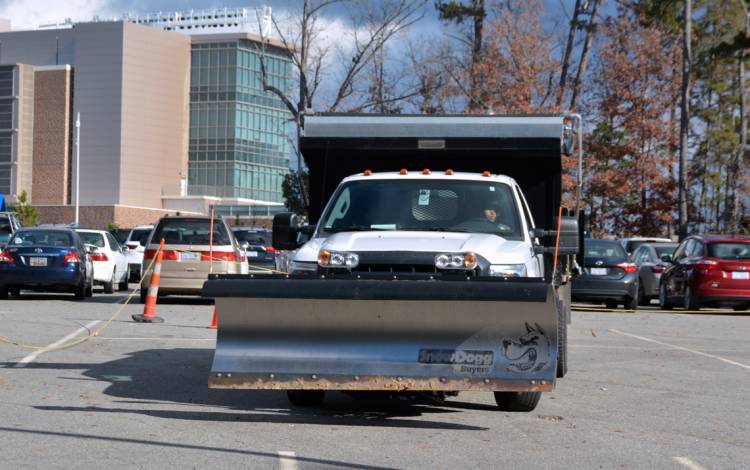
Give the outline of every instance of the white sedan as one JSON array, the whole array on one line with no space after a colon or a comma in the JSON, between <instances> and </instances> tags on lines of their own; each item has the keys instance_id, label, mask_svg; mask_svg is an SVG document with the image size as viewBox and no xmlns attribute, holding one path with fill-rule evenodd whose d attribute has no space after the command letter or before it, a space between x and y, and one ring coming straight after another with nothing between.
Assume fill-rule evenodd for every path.
<instances>
[{"instance_id":1,"label":"white sedan","mask_svg":"<svg viewBox=\"0 0 750 470\"><path fill-rule=\"evenodd\" d=\"M128 268L128 261L119 244L116 240L109 232L102 230L96 230L78 229L76 231L84 244L93 246L97 249L89 255L92 261L94 272L94 283L103 285L105 293L113 293L116 284L119 290L127 290L129 273Z\"/></svg>"}]
</instances>

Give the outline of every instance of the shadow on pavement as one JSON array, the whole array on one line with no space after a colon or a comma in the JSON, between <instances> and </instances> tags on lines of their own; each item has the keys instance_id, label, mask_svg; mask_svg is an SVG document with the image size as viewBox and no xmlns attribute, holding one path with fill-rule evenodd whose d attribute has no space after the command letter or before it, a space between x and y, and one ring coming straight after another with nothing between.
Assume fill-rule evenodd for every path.
<instances>
[{"instance_id":1,"label":"shadow on pavement","mask_svg":"<svg viewBox=\"0 0 750 470\"><path fill-rule=\"evenodd\" d=\"M99 294L95 291L93 296L89 297L84 300L79 300L75 299L73 294L61 293L41 293L29 291L24 291L18 296L9 296L10 299L2 302L17 301L44 301L59 300L77 303L93 303L114 304L122 302L127 296L126 292L118 294Z\"/></svg>"},{"instance_id":2,"label":"shadow on pavement","mask_svg":"<svg viewBox=\"0 0 750 470\"><path fill-rule=\"evenodd\" d=\"M113 400L122 407L80 406L40 406L35 408L42 410L140 414L159 418L210 421L268 422L290 424L311 424L459 430L483 430L487 428L440 421L403 419L431 415L458 413L462 405L455 402L421 402L387 399L353 399L341 393L329 393L323 406L318 408L303 408L291 407L283 391L221 390L208 389L207 384L213 353L212 349L150 349L133 352L125 357L99 364L31 363L24 369L17 369L17 374L30 369L81 370L84 378L68 380L92 380L110 382L102 393L122 400ZM0 367L12 368L14 363L4 363ZM473 409L471 404L464 404L463 409ZM184 405L174 410L174 404Z\"/></svg>"}]
</instances>

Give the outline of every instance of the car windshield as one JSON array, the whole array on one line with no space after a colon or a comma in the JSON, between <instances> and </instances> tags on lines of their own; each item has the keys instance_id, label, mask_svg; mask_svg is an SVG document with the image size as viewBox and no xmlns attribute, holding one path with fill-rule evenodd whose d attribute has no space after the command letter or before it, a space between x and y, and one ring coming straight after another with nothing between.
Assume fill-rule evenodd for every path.
<instances>
[{"instance_id":1,"label":"car windshield","mask_svg":"<svg viewBox=\"0 0 750 470\"><path fill-rule=\"evenodd\" d=\"M238 230L233 233L239 242L247 242L252 245L261 245L266 246L270 245L270 236L267 236L258 232L253 232L245 230Z\"/></svg>"},{"instance_id":2,"label":"car windshield","mask_svg":"<svg viewBox=\"0 0 750 470\"><path fill-rule=\"evenodd\" d=\"M152 230L150 229L133 229L128 241L137 242L145 246L147 239L150 234Z\"/></svg>"},{"instance_id":3,"label":"car windshield","mask_svg":"<svg viewBox=\"0 0 750 470\"><path fill-rule=\"evenodd\" d=\"M714 258L730 260L746 260L750 259L750 243L712 243L708 245L708 256Z\"/></svg>"},{"instance_id":4,"label":"car windshield","mask_svg":"<svg viewBox=\"0 0 750 470\"><path fill-rule=\"evenodd\" d=\"M672 255L676 249L677 245L656 245L658 246L654 246L657 256L660 260L664 255Z\"/></svg>"},{"instance_id":5,"label":"car windshield","mask_svg":"<svg viewBox=\"0 0 750 470\"><path fill-rule=\"evenodd\" d=\"M208 245L212 241L214 245L230 245L231 243L228 233L223 223L216 219L213 225L213 240L211 240L210 231L210 222L208 219L190 218L183 218L179 219L163 219L156 228L152 239L152 243L157 243L163 237L166 244L177 245Z\"/></svg>"},{"instance_id":6,"label":"car windshield","mask_svg":"<svg viewBox=\"0 0 750 470\"><path fill-rule=\"evenodd\" d=\"M347 231L398 230L491 233L510 239L521 240L523 231L514 197L509 185L493 181L433 180L425 179L382 180L375 179L352 181L342 186L337 192L322 217L321 232L332 233Z\"/></svg>"},{"instance_id":7,"label":"car windshield","mask_svg":"<svg viewBox=\"0 0 750 470\"><path fill-rule=\"evenodd\" d=\"M105 246L103 234L92 232L78 232L79 236L84 244L89 244L98 247L103 247Z\"/></svg>"},{"instance_id":8,"label":"car windshield","mask_svg":"<svg viewBox=\"0 0 750 470\"><path fill-rule=\"evenodd\" d=\"M627 257L627 255L622 247L619 243L602 241L586 240L584 244L585 256L587 258L622 258Z\"/></svg>"},{"instance_id":9,"label":"car windshield","mask_svg":"<svg viewBox=\"0 0 750 470\"><path fill-rule=\"evenodd\" d=\"M9 243L10 246L46 246L69 247L74 245L70 232L55 230L34 230L32 231L20 231L15 233Z\"/></svg>"}]
</instances>

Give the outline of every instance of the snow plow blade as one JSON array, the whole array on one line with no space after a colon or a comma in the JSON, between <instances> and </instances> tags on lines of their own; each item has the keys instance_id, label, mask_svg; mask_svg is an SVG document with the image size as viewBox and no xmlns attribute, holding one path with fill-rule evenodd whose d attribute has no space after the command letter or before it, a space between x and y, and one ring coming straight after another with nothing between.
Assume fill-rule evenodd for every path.
<instances>
[{"instance_id":1,"label":"snow plow blade","mask_svg":"<svg viewBox=\"0 0 750 470\"><path fill-rule=\"evenodd\" d=\"M556 375L558 314L552 286L541 280L468 280L390 279L324 279L313 277L277 277L255 278L235 276L220 276L204 284L203 296L215 299L219 319L216 347L209 383L210 388L300 390L459 391L549 391L553 389Z\"/></svg>"}]
</instances>

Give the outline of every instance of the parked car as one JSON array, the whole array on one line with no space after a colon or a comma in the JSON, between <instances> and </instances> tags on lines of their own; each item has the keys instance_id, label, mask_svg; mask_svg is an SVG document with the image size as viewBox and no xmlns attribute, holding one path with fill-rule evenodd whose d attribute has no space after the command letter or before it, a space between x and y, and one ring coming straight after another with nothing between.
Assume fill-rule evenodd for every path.
<instances>
[{"instance_id":1,"label":"parked car","mask_svg":"<svg viewBox=\"0 0 750 470\"><path fill-rule=\"evenodd\" d=\"M571 296L574 301L584 301L596 303L604 303L609 308L615 308L619 305L624 305L626 309L637 309L638 277L638 269L629 257L620 243L612 240L585 239L584 244L584 265L579 276L573 279Z\"/></svg>"},{"instance_id":2,"label":"parked car","mask_svg":"<svg viewBox=\"0 0 750 470\"><path fill-rule=\"evenodd\" d=\"M111 233L120 245L124 245L125 242L131 230L130 228L116 228L108 230L110 234Z\"/></svg>"},{"instance_id":3,"label":"parked car","mask_svg":"<svg viewBox=\"0 0 750 470\"><path fill-rule=\"evenodd\" d=\"M750 237L725 235L690 236L682 242L676 250L668 268L663 273L660 281L659 302L662 309L669 310L676 306L680 306L690 310L697 310L705 306L730 306L737 310L747 310L750 305Z\"/></svg>"},{"instance_id":4,"label":"parked car","mask_svg":"<svg viewBox=\"0 0 750 470\"><path fill-rule=\"evenodd\" d=\"M90 252L90 257L93 263L94 283L102 285L105 293L113 293L116 285L119 290L128 290L128 262L121 246L110 232L102 230L75 229L84 244L94 247Z\"/></svg>"},{"instance_id":5,"label":"parked car","mask_svg":"<svg viewBox=\"0 0 750 470\"><path fill-rule=\"evenodd\" d=\"M272 245L272 232L268 229L262 229L242 227L234 227L232 230L236 239L240 245L246 252L248 267L249 272L262 273L271 273L275 266L276 251Z\"/></svg>"},{"instance_id":6,"label":"parked car","mask_svg":"<svg viewBox=\"0 0 750 470\"><path fill-rule=\"evenodd\" d=\"M148 238L154 227L153 225L143 225L132 228L127 236L124 244L126 249L125 254L128 260L129 270L129 278L131 282L138 282L141 278L142 265L145 248Z\"/></svg>"},{"instance_id":7,"label":"parked car","mask_svg":"<svg viewBox=\"0 0 750 470\"><path fill-rule=\"evenodd\" d=\"M669 266L668 262L663 260L665 256L670 259L678 245L677 243L646 243L640 245L632 255L633 260L638 267L639 282L638 299L639 305L646 305L650 304L651 300L658 298L659 288L659 283L663 272Z\"/></svg>"},{"instance_id":8,"label":"parked car","mask_svg":"<svg viewBox=\"0 0 750 470\"><path fill-rule=\"evenodd\" d=\"M72 292L79 301L92 295L93 277L93 266L83 242L73 229L61 227L36 227L32 228L23 228L14 233L7 245L0 253L0 298L7 299L9 293L17 297L22 289L31 289L38 291Z\"/></svg>"},{"instance_id":9,"label":"parked car","mask_svg":"<svg viewBox=\"0 0 750 470\"><path fill-rule=\"evenodd\" d=\"M4 246L13 234L21 228L21 223L14 212L2 211L4 212L0 212L0 247Z\"/></svg>"},{"instance_id":10,"label":"parked car","mask_svg":"<svg viewBox=\"0 0 750 470\"><path fill-rule=\"evenodd\" d=\"M669 238L647 237L631 237L619 239L619 241L629 256L641 245L647 243L669 243L673 241Z\"/></svg>"},{"instance_id":11,"label":"parked car","mask_svg":"<svg viewBox=\"0 0 750 470\"><path fill-rule=\"evenodd\" d=\"M225 222L219 218L213 218L213 237L210 230L211 217L165 216L159 221L148 239L144 256L144 264L154 258L161 239L165 240L159 288L159 295L181 294L196 295L200 293L209 273L222 274L238 274L247 273L245 256ZM145 301L150 280L147 276L142 285L141 292L141 302Z\"/></svg>"}]
</instances>

